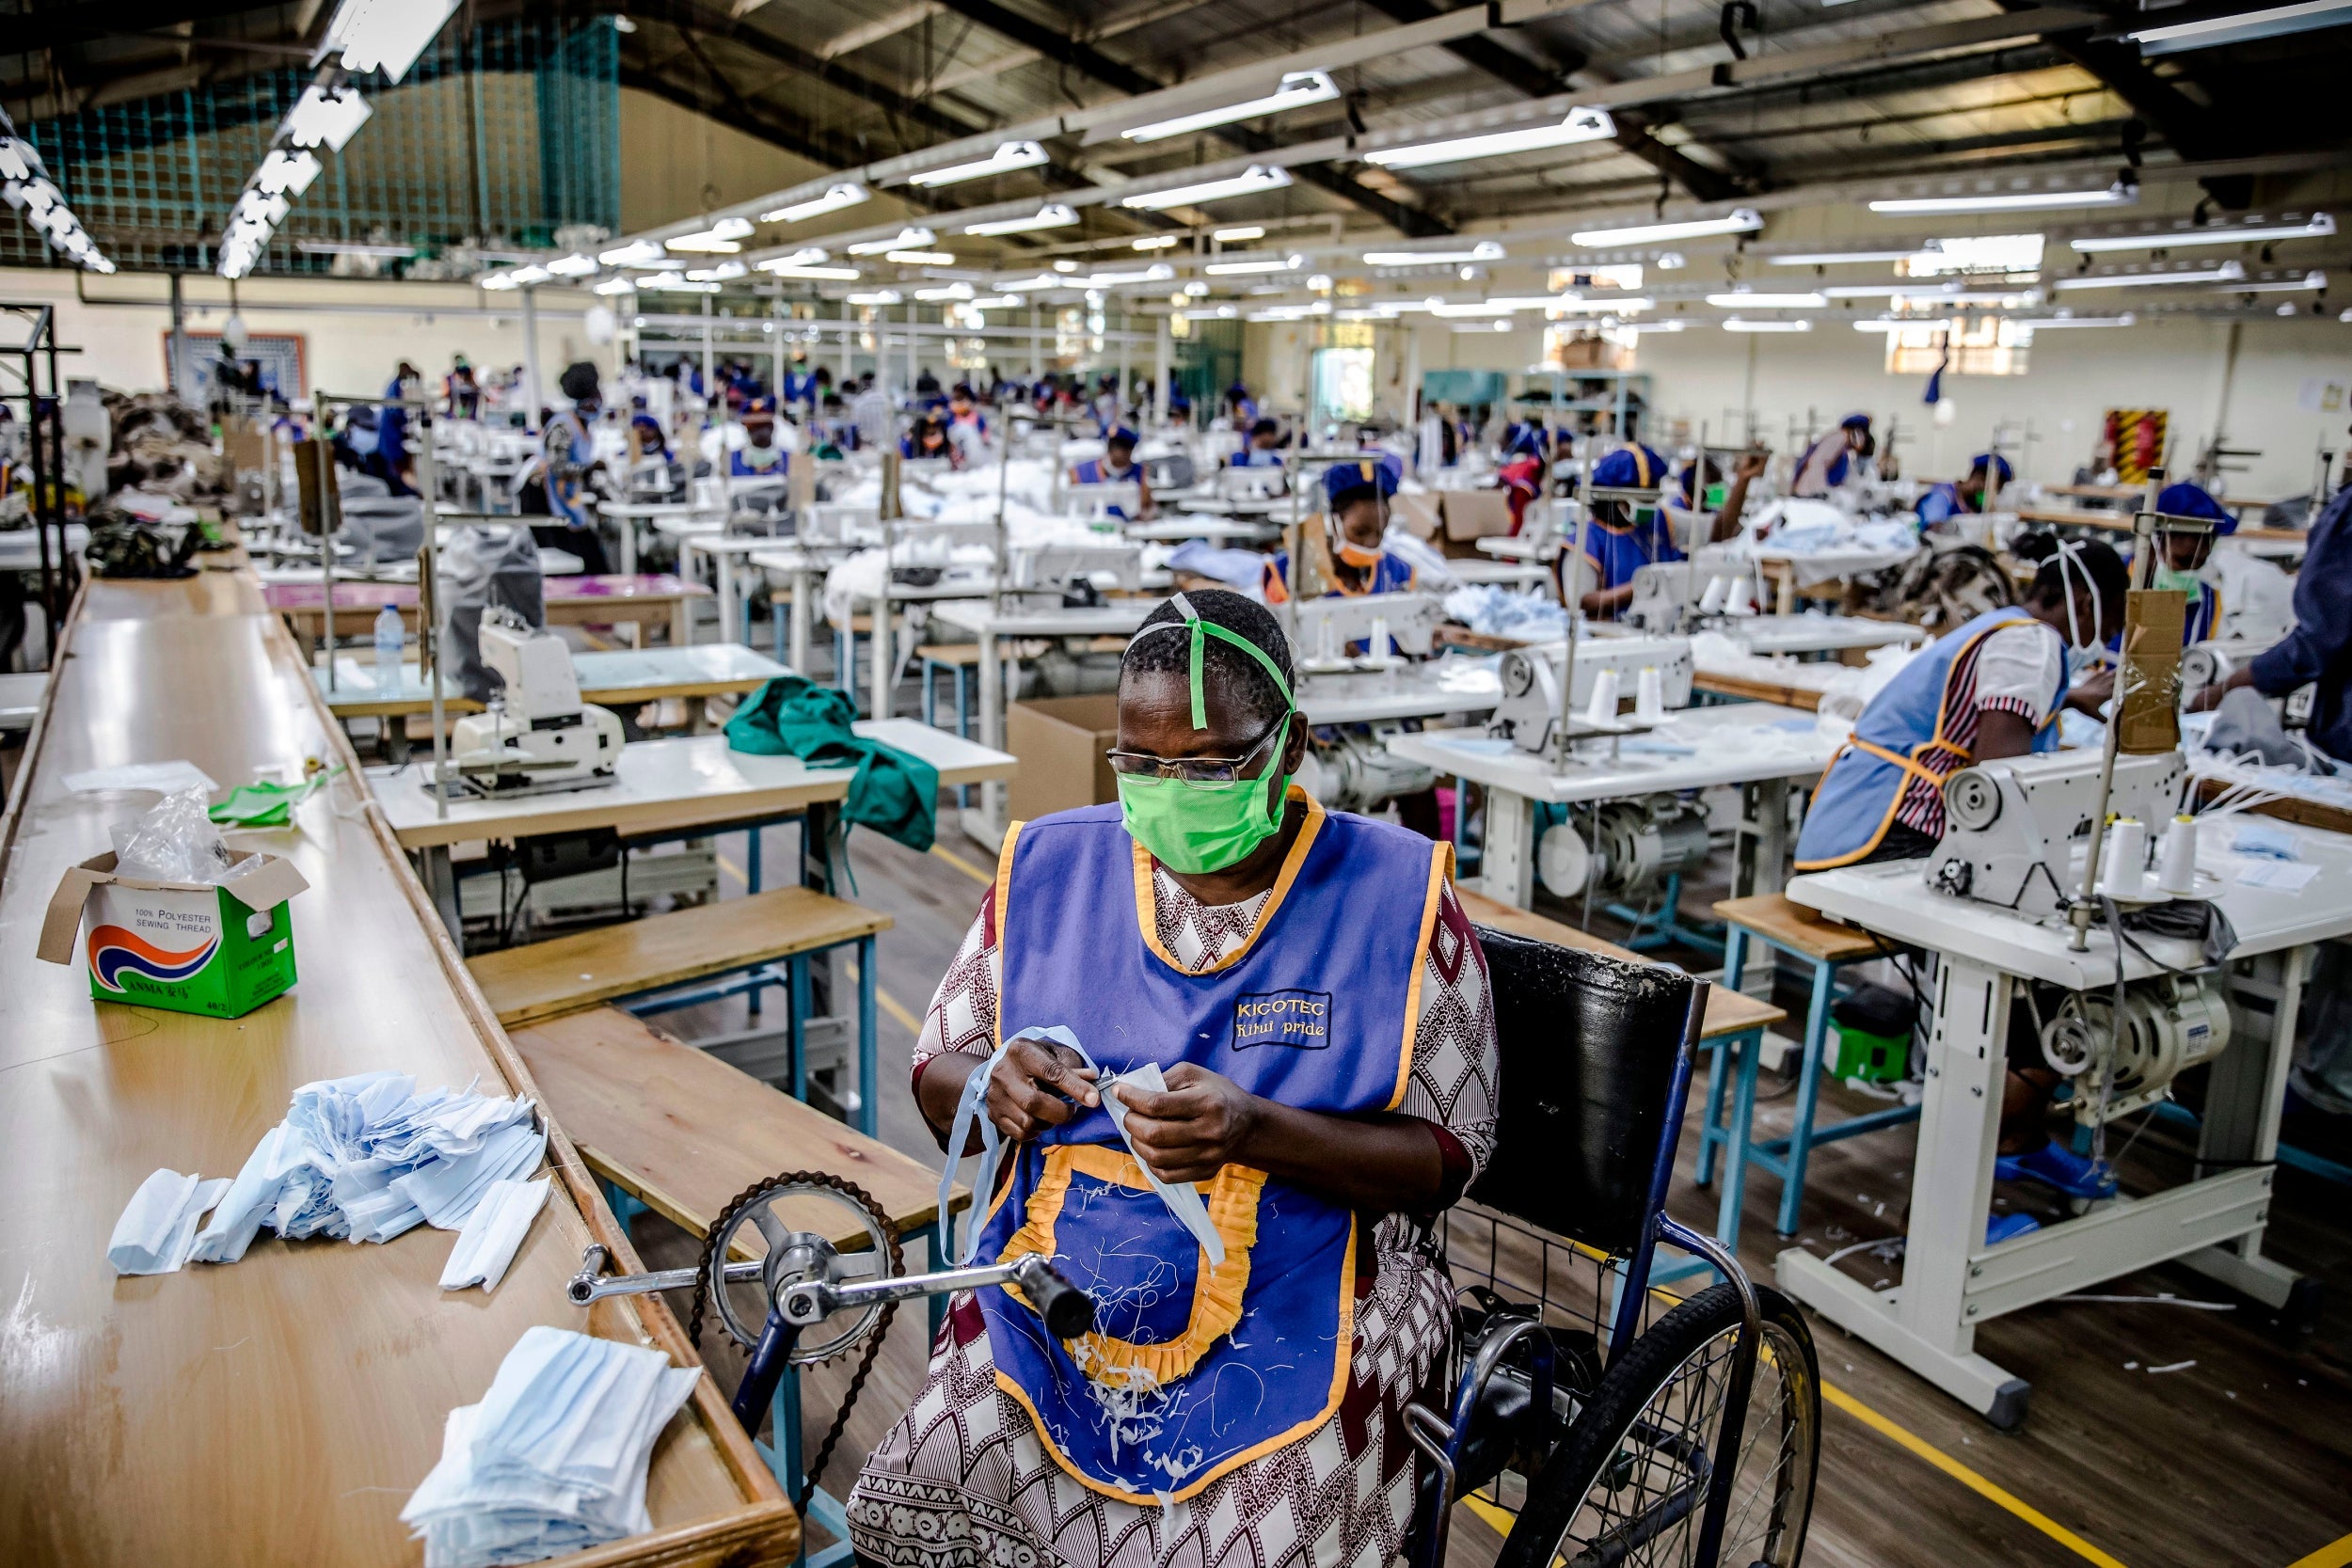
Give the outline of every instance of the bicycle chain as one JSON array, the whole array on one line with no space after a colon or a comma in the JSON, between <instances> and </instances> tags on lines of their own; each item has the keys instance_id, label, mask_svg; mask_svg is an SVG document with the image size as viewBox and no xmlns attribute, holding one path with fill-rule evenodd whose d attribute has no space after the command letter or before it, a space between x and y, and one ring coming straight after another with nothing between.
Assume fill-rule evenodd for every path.
<instances>
[{"instance_id":1,"label":"bicycle chain","mask_svg":"<svg viewBox=\"0 0 2352 1568\"><path fill-rule=\"evenodd\" d=\"M889 1274L896 1275L903 1271L903 1251L887 1213L868 1193L853 1182L825 1172L793 1171L753 1183L723 1206L705 1235L692 1291L689 1323L690 1339L700 1353L700 1337L709 1303L709 1282L717 1274L716 1249L741 1212L762 1195L781 1186L802 1184L834 1189L866 1210L887 1241ZM894 1301L882 1305L834 1419L806 1472L803 1489L794 1504L803 1512L844 1433L851 1412L866 1382L899 1305Z\"/></svg>"}]
</instances>

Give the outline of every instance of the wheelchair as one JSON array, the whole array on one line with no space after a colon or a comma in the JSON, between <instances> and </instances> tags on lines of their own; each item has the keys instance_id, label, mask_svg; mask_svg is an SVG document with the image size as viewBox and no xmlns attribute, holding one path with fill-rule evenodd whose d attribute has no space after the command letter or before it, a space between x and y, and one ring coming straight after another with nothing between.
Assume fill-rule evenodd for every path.
<instances>
[{"instance_id":1,"label":"wheelchair","mask_svg":"<svg viewBox=\"0 0 2352 1568\"><path fill-rule=\"evenodd\" d=\"M1504 1093L1493 1155L1468 1195L1422 1240L1458 1285L1453 1349L1402 1417L1422 1460L1406 1568L1441 1568L1456 1503L1471 1498L1502 1536L1497 1568L1795 1568L1802 1557L1820 1461L1820 1382L1811 1334L1792 1302L1750 1281L1724 1247L1663 1213L1708 987L1677 971L1561 947L1479 927L1492 981ZM790 1173L747 1188L714 1222L695 1269L609 1275L604 1249L592 1246L568 1293L582 1307L606 1295L690 1288L695 1335L709 1312L751 1355L731 1408L755 1440L790 1369L866 1347L848 1399L863 1386L897 1303L1012 1282L1062 1338L1091 1327L1093 1304L1040 1257L908 1275L884 1212L851 1183L818 1173ZM1649 1286L1651 1255L1661 1242L1706 1258L1723 1282L1666 1307ZM849 1416L846 1401L794 1500L805 1508ZM782 1432L771 1463L797 1477L798 1433Z\"/></svg>"}]
</instances>

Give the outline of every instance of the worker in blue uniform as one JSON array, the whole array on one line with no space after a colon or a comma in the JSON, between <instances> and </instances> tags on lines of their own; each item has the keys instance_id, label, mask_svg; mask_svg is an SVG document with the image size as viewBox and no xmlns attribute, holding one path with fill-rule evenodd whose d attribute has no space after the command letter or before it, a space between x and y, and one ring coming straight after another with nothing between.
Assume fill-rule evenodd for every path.
<instances>
[{"instance_id":1,"label":"worker in blue uniform","mask_svg":"<svg viewBox=\"0 0 2352 1568\"><path fill-rule=\"evenodd\" d=\"M525 471L519 507L524 513L548 516L550 522L532 525L533 535L543 546L560 548L580 558L585 574L601 575L611 571L593 509L590 482L600 467L590 433L601 409L600 375L593 362L579 361L566 368L559 381L560 389L573 406L553 415L543 429L540 450Z\"/></svg>"},{"instance_id":2,"label":"worker in blue uniform","mask_svg":"<svg viewBox=\"0 0 2352 1568\"><path fill-rule=\"evenodd\" d=\"M1672 536L1671 521L1663 506L1635 506L1623 498L1607 498L1590 503L1590 526L1580 530L1584 539L1586 586L1578 602L1582 614L1591 618L1613 618L1631 600L1633 576L1641 566L1685 558ZM1664 457L1637 442L1622 446L1595 462L1586 482L1590 489L1654 490L1666 483L1669 468ZM1565 551L1556 566L1565 597L1569 557Z\"/></svg>"},{"instance_id":3,"label":"worker in blue uniform","mask_svg":"<svg viewBox=\"0 0 2352 1568\"><path fill-rule=\"evenodd\" d=\"M1326 500L1319 541L1311 531L1308 549L1324 594L1354 595L1407 591L1414 585L1414 569L1409 562L1383 547L1391 502L1402 479L1402 462L1392 453L1379 452L1335 464L1325 470L1322 481ZM1272 605L1286 602L1289 596L1289 552L1278 552L1267 564L1263 583L1263 595Z\"/></svg>"},{"instance_id":4,"label":"worker in blue uniform","mask_svg":"<svg viewBox=\"0 0 2352 1568\"><path fill-rule=\"evenodd\" d=\"M1229 459L1229 467L1240 468L1283 467L1283 458L1279 449L1280 433L1278 421L1269 418L1260 418L1249 428L1246 444Z\"/></svg>"},{"instance_id":5,"label":"worker in blue uniform","mask_svg":"<svg viewBox=\"0 0 2352 1568\"><path fill-rule=\"evenodd\" d=\"M2304 563L2296 577L2292 601L2297 624L2288 637L2201 694L2190 705L2197 709L2214 706L2226 691L2249 685L2265 697L2283 698L2307 684L2316 688L2304 738L2338 762L2352 763L2352 486L2338 491L2308 532Z\"/></svg>"},{"instance_id":6,"label":"worker in blue uniform","mask_svg":"<svg viewBox=\"0 0 2352 1568\"><path fill-rule=\"evenodd\" d=\"M1137 515L1148 515L1153 505L1148 480L1141 466L1136 463L1133 456L1139 438L1134 430L1122 425L1112 428L1105 441L1105 454L1102 458L1083 459L1070 469L1070 483L1074 485L1134 483L1139 488ZM1110 515L1123 518L1130 515L1122 505L1114 505L1107 509Z\"/></svg>"},{"instance_id":7,"label":"worker in blue uniform","mask_svg":"<svg viewBox=\"0 0 2352 1568\"><path fill-rule=\"evenodd\" d=\"M1819 499L1848 483L1858 471L1857 461L1871 446L1870 418L1864 413L1847 415L1838 427L1814 441L1800 457L1792 477L1790 493L1797 498Z\"/></svg>"},{"instance_id":8,"label":"worker in blue uniform","mask_svg":"<svg viewBox=\"0 0 2352 1568\"><path fill-rule=\"evenodd\" d=\"M781 378L779 392L783 404L813 407L817 400L818 388L817 376L804 360L796 360Z\"/></svg>"},{"instance_id":9,"label":"worker in blue uniform","mask_svg":"<svg viewBox=\"0 0 2352 1568\"><path fill-rule=\"evenodd\" d=\"M1974 763L2057 750L2060 711L2070 706L2095 716L2113 689L2111 668L2077 681L2074 667L2095 656L2124 614L2129 578L2121 557L2103 542L2057 544L2041 535L2048 552L2022 605L1986 611L1947 634L1913 658L1867 705L1816 788L1796 847L1795 864L1804 873L1931 854L1946 830L1944 781ZM2113 1176L2046 1135L2041 1118L2057 1077L2042 1067L2012 1065L2004 1093L1998 1174L2006 1180L2032 1179L2080 1198L2113 1196ZM2033 1227L2027 1215L2005 1214L1994 1218L1989 1244Z\"/></svg>"},{"instance_id":10,"label":"worker in blue uniform","mask_svg":"<svg viewBox=\"0 0 2352 1568\"><path fill-rule=\"evenodd\" d=\"M2200 485L2183 481L2167 486L2158 494L2154 507L2159 515L2208 520L2214 525L2212 533L2167 532L2161 535L2164 554L2157 562L2151 585L2156 589L2181 591L2188 596L2184 626L2184 646L2213 639L2217 634L2220 608L2218 588L2199 574L2210 559L2216 538L2235 532L2239 520Z\"/></svg>"},{"instance_id":11,"label":"worker in blue uniform","mask_svg":"<svg viewBox=\"0 0 2352 1568\"><path fill-rule=\"evenodd\" d=\"M1928 487L1915 506L1922 531L1932 529L1962 514L1978 515L1985 511L1989 494L1995 495L2013 482L2013 468L2007 459L1990 452L1975 454L1965 479L1958 484L1942 481Z\"/></svg>"},{"instance_id":12,"label":"worker in blue uniform","mask_svg":"<svg viewBox=\"0 0 2352 1568\"><path fill-rule=\"evenodd\" d=\"M745 436L745 445L728 453L728 473L731 478L745 479L783 478L788 471L790 452L777 442L777 416L773 403L761 396L746 401L740 420Z\"/></svg>"}]
</instances>

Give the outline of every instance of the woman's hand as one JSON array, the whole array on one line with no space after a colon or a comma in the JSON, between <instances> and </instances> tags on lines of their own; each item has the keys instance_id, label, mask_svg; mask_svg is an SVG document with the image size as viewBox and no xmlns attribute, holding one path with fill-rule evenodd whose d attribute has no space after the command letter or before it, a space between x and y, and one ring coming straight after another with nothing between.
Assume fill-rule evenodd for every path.
<instances>
[{"instance_id":1,"label":"woman's hand","mask_svg":"<svg viewBox=\"0 0 2352 1568\"><path fill-rule=\"evenodd\" d=\"M1099 1095L1090 1083L1096 1074L1076 1053L1057 1043L1017 1038L1005 1049L1006 1061L993 1071L984 1103L991 1121L1009 1141L1024 1141L1052 1127L1066 1124L1083 1108L1100 1104Z\"/></svg>"},{"instance_id":2,"label":"woman's hand","mask_svg":"<svg viewBox=\"0 0 2352 1568\"><path fill-rule=\"evenodd\" d=\"M2112 697L2117 671L2111 666L2073 685L2066 699L2068 705L2086 714L2095 718L2101 717L2100 709Z\"/></svg>"},{"instance_id":3,"label":"woman's hand","mask_svg":"<svg viewBox=\"0 0 2352 1568\"><path fill-rule=\"evenodd\" d=\"M1151 1093L1130 1084L1118 1085L1117 1093L1128 1108L1125 1130L1143 1164L1165 1182L1195 1182L1212 1180L1226 1164L1242 1162L1244 1149L1263 1121L1263 1103L1228 1078L1190 1063L1180 1063L1167 1071L1168 1093Z\"/></svg>"}]
</instances>

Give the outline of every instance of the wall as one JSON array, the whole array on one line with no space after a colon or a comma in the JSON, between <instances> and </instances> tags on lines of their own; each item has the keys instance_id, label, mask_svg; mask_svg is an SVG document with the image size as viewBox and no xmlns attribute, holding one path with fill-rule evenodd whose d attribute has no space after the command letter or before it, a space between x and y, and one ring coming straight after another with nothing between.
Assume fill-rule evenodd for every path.
<instances>
[{"instance_id":1,"label":"wall","mask_svg":"<svg viewBox=\"0 0 2352 1568\"><path fill-rule=\"evenodd\" d=\"M302 336L310 386L336 393L367 392L383 388L399 360L405 357L430 377L446 372L455 353L464 353L477 368L521 363L525 352L518 303L461 285L326 279L263 279L239 286L237 306L250 333ZM76 298L76 273L61 269L0 269L0 301L53 305L57 310L57 341L84 352L60 358L61 372L127 392L157 389L165 383L165 337L169 328L168 284L162 277L125 274L83 279L89 303ZM618 365L613 346L596 347L587 341L580 304L568 299L540 310L538 345L541 373L549 388L564 366L578 358L594 358L610 376ZM229 312L229 287L215 277L190 277L184 282L187 330L217 334Z\"/></svg>"},{"instance_id":2,"label":"wall","mask_svg":"<svg viewBox=\"0 0 2352 1568\"><path fill-rule=\"evenodd\" d=\"M622 220L624 232L633 232L795 185L828 171L818 166L704 115L637 89L621 89L622 159Z\"/></svg>"}]
</instances>

